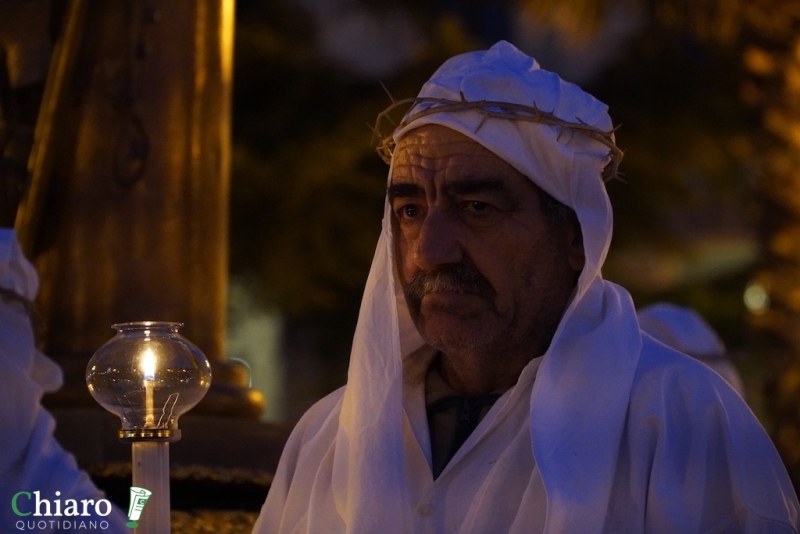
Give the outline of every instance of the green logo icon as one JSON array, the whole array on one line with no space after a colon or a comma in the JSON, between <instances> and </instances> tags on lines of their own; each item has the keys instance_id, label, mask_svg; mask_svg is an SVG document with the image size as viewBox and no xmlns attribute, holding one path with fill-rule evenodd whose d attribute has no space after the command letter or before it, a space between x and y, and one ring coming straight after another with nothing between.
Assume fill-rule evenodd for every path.
<instances>
[{"instance_id":1,"label":"green logo icon","mask_svg":"<svg viewBox=\"0 0 800 534\"><path fill-rule=\"evenodd\" d=\"M145 505L152 494L152 492L144 488L132 486L130 489L130 502L128 516L129 521L125 525L131 528L135 528L139 525L137 522L140 518Z\"/></svg>"}]
</instances>

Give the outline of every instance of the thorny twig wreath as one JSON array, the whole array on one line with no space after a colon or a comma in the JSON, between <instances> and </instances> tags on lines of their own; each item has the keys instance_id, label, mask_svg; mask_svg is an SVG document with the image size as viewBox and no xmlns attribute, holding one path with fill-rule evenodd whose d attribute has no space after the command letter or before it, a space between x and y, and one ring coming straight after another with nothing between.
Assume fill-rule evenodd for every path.
<instances>
[{"instance_id":1,"label":"thorny twig wreath","mask_svg":"<svg viewBox=\"0 0 800 534\"><path fill-rule=\"evenodd\" d=\"M540 110L536 105L530 106L505 102L483 100L479 101L467 101L462 94L460 101L431 97L408 98L395 101L378 115L373 129L374 135L378 140L376 150L385 163L390 163L395 146L393 132L420 118L433 114L473 110L485 116L476 130L480 129L488 118L495 118L531 122L560 127L562 131L567 130L585 135L596 140L609 148L609 161L602 173L602 179L606 182L618 176L618 169L623 156L623 151L615 145L613 135L617 127L607 132L580 121L573 123L558 118L553 113ZM430 106L408 116L387 134L383 133L381 129L384 121L392 122L388 114L401 106L409 104L413 106L420 104L430 104Z\"/></svg>"}]
</instances>

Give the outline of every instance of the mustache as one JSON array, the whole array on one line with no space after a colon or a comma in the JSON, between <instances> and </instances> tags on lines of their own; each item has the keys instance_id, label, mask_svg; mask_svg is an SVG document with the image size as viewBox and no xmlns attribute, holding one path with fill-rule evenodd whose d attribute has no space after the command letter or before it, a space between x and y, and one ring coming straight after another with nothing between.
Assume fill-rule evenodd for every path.
<instances>
[{"instance_id":1,"label":"mustache","mask_svg":"<svg viewBox=\"0 0 800 534\"><path fill-rule=\"evenodd\" d=\"M484 276L471 264L463 262L427 271L420 271L416 272L404 290L408 304L412 309L419 310L422 298L428 293L447 292L455 292L465 294L472 294L491 299L494 295L494 290Z\"/></svg>"}]
</instances>

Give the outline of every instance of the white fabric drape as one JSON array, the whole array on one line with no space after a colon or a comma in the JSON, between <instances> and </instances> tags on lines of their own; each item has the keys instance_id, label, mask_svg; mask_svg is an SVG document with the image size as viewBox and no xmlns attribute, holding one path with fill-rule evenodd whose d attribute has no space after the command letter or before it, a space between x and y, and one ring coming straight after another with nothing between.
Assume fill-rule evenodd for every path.
<instances>
[{"instance_id":1,"label":"white fabric drape","mask_svg":"<svg viewBox=\"0 0 800 534\"><path fill-rule=\"evenodd\" d=\"M106 497L96 488L87 474L79 469L73 456L65 451L54 438L55 421L40 403L43 394L57 390L62 384L61 370L55 363L37 350L28 313L22 304L6 298L0 298L0 505L0 532L18 532L17 523L23 521L23 530L27 530L28 521L36 521L36 532L84 532L84 529L59 528L58 519L69 521L68 525L74 525L80 521L108 521L108 528L103 531L109 534L131 532L125 525L126 517L116 508L106 517L94 515L90 517L40 517L16 515L11 506L12 497L19 491L30 492L39 491L42 499L61 499L63 504L69 499L89 499L98 500ZM38 279L34 268L23 256L12 229L0 228L0 286L31 302L35 298L38 286ZM19 502L22 511L32 511L33 502L23 498ZM41 519L47 522L46 528L39 529Z\"/></svg>"},{"instance_id":2,"label":"white fabric drape","mask_svg":"<svg viewBox=\"0 0 800 534\"><path fill-rule=\"evenodd\" d=\"M394 133L397 140L408 130L431 123L447 126L481 143L577 213L583 234L586 262L570 304L546 353L526 367L516 385L501 398L436 480L432 480L423 395L423 373L409 371L425 367L423 343L410 318L395 276L390 209L386 208L382 230L366 287L354 340L347 386L318 403L300 422L288 442L273 485L254 531L287 533L532 532L589 534L603 532L645 532L650 506L669 512L684 504L698 510L701 503L680 500L687 486L672 478L671 469L693 478L693 469L728 469L675 425L662 429L649 423L676 417L671 395L690 403L713 395L730 404L725 384L716 375L676 353L661 359L670 376L691 375L690 383L708 382L707 393L661 388L651 399L636 380L650 380L651 351L645 351L632 300L626 290L602 279L600 271L611 241L612 213L601 175L609 148L586 137L539 124L488 119L475 112L431 114ZM446 62L423 87L419 96L475 101L488 100L534 105L569 122L582 122L608 131L612 127L604 104L539 66L508 43L500 42L489 51L469 53ZM779 507L738 487L747 497L735 502L745 517L762 516L786 527L797 522L797 502L773 446L736 394L729 428L719 439L732 448L738 432L756 433L758 446L749 450L775 472L769 501L779 498ZM627 516L616 505L636 484L644 484ZM702 516L681 530L646 530L650 532L706 532ZM684 413L702 428L710 414ZM665 487L646 487L651 476ZM722 489L711 485L698 490L701 494ZM688 457L672 458L678 451L691 451ZM645 418L631 425L633 415Z\"/></svg>"}]
</instances>

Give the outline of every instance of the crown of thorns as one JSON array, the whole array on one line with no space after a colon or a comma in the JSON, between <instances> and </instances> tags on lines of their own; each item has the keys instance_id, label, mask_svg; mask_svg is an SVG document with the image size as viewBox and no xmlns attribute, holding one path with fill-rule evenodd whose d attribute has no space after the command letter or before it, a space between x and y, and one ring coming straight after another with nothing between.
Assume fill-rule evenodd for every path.
<instances>
[{"instance_id":1,"label":"crown of thorns","mask_svg":"<svg viewBox=\"0 0 800 534\"><path fill-rule=\"evenodd\" d=\"M609 148L608 162L602 173L602 179L606 182L618 176L618 170L624 152L616 146L613 135L618 127L605 131L589 125L577 118L574 123L556 117L553 113L541 110L534 104L530 106L505 102L483 100L477 101L467 101L462 92L460 101L438 98L422 97L402 99L394 102L377 116L373 130L377 143L376 150L385 163L390 163L396 144L393 138L393 132L420 118L437 113L446 113L473 110L483 115L483 119L476 129L477 133L488 118L496 118L519 121L540 123L561 128L558 138L566 131L582 134L596 140ZM387 121L394 124L389 115L394 110L405 105L415 106L419 104L430 104L430 105L405 117L403 121L386 134L382 129Z\"/></svg>"}]
</instances>

